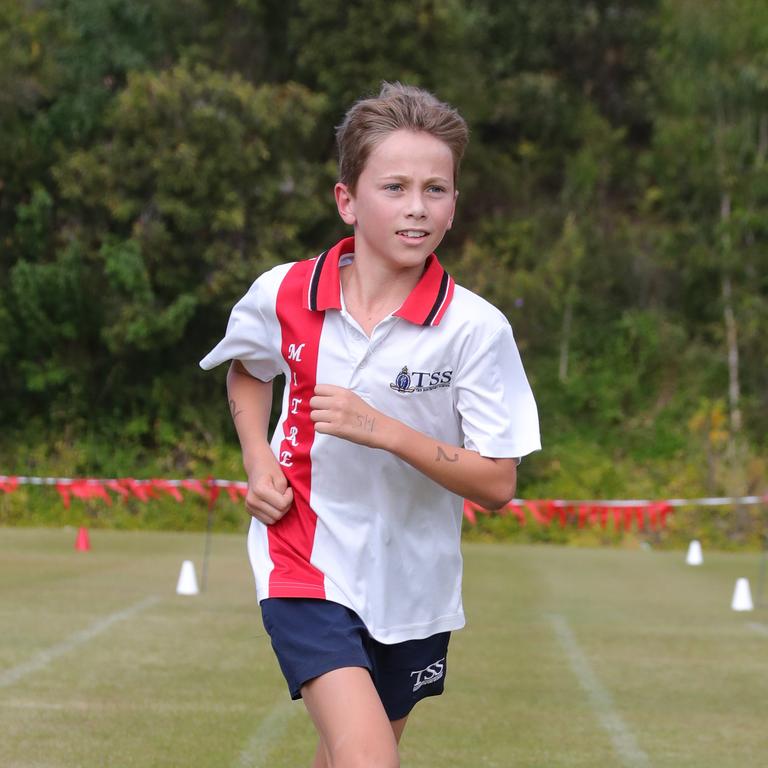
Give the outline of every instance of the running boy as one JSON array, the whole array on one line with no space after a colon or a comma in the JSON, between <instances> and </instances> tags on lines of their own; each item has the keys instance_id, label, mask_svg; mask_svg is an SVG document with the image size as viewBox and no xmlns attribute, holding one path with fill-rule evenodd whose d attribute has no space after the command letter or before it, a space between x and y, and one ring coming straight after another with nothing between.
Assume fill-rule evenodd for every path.
<instances>
[{"instance_id":1,"label":"running boy","mask_svg":"<svg viewBox=\"0 0 768 768\"><path fill-rule=\"evenodd\" d=\"M341 167L334 194L340 217L355 233L312 260L279 266L260 276L233 309L224 339L200 363L204 369L232 360L227 380L230 408L241 444L249 488L246 505L252 517L248 548L264 622L293 698L302 698L320 736L313 768L388 768L399 765L397 745L414 702L443 691L449 633L463 626L460 539L463 497L495 509L514 497L518 458L540 448L536 408L507 319L490 304L454 283L433 252L454 220L459 164L468 139L466 124L456 111L421 89L386 83L378 96L354 103L336 133ZM286 375L282 414L269 446L267 435L273 377Z\"/></svg>"}]
</instances>

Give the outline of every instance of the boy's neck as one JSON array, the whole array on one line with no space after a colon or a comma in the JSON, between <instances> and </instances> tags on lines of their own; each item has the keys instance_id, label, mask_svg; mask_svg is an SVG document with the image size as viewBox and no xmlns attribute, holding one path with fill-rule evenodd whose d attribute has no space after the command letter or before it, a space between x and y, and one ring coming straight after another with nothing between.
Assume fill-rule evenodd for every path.
<instances>
[{"instance_id":1,"label":"boy's neck","mask_svg":"<svg viewBox=\"0 0 768 768\"><path fill-rule=\"evenodd\" d=\"M424 264L415 267L396 270L389 269L377 261L356 255L354 260L340 270L340 278L346 309L369 337L379 322L397 310L404 302L419 281L424 269Z\"/></svg>"}]
</instances>

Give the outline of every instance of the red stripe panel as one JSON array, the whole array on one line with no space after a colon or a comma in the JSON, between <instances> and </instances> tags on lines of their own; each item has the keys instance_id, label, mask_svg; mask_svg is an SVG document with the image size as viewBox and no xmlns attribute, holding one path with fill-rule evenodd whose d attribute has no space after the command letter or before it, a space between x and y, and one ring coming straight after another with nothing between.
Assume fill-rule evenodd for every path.
<instances>
[{"instance_id":1,"label":"red stripe panel","mask_svg":"<svg viewBox=\"0 0 768 768\"><path fill-rule=\"evenodd\" d=\"M310 508L311 472L310 451L316 434L310 416L310 401L315 389L319 344L325 313L304 309L302 298L306 280L316 262L312 260L297 263L287 273L277 294L276 311L282 334L281 352L290 367L288 412L283 425L284 439L281 444L278 459L294 494L293 506L281 520L268 528L269 551L274 567L270 575L269 597L325 597L324 574L310 563L318 515Z\"/></svg>"}]
</instances>

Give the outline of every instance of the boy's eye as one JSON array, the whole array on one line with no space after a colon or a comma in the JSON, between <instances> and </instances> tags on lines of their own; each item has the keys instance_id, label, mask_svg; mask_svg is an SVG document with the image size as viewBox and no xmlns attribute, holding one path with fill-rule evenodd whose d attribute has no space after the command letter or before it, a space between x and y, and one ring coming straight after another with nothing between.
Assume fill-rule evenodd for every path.
<instances>
[{"instance_id":1,"label":"boy's eye","mask_svg":"<svg viewBox=\"0 0 768 768\"><path fill-rule=\"evenodd\" d=\"M438 193L436 194L444 193L446 192L446 188L442 186L438 185L431 185L431 186L427 188L430 193Z\"/></svg>"},{"instance_id":2,"label":"boy's eye","mask_svg":"<svg viewBox=\"0 0 768 768\"><path fill-rule=\"evenodd\" d=\"M384 186L384 190L391 191L401 191L403 188L402 184L398 183L389 183Z\"/></svg>"}]
</instances>

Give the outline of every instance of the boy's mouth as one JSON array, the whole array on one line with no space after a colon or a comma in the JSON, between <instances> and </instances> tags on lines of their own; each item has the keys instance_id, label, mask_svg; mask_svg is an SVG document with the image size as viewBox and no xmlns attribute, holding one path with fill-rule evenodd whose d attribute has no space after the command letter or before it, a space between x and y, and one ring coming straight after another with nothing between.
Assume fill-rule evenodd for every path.
<instances>
[{"instance_id":1,"label":"boy's mouth","mask_svg":"<svg viewBox=\"0 0 768 768\"><path fill-rule=\"evenodd\" d=\"M429 233L423 230L412 230L401 230L397 231L397 234L412 239L421 239L427 236Z\"/></svg>"}]
</instances>

